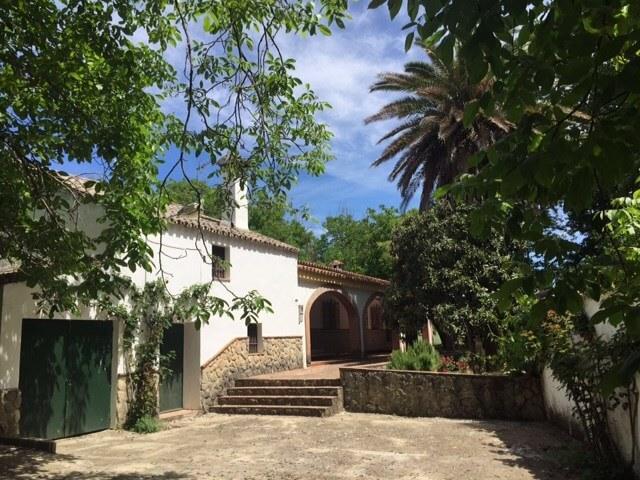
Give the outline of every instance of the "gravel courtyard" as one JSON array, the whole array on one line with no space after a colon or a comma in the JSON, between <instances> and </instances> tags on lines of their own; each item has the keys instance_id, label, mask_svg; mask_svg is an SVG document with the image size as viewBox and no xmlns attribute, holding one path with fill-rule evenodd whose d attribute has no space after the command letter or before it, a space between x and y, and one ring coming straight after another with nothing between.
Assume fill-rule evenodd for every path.
<instances>
[{"instance_id":1,"label":"gravel courtyard","mask_svg":"<svg viewBox=\"0 0 640 480\"><path fill-rule=\"evenodd\" d=\"M435 480L454 479L578 479L581 475L564 467L561 454L573 442L560 431L546 424L493 421L471 421L430 418L414 419L380 415L343 413L327 418L275 417L209 415L174 422L170 428L158 433L144 436L121 431L108 431L60 441L57 455L0 446L0 479L115 480L240 479L244 480L415 479Z\"/></svg>"}]
</instances>

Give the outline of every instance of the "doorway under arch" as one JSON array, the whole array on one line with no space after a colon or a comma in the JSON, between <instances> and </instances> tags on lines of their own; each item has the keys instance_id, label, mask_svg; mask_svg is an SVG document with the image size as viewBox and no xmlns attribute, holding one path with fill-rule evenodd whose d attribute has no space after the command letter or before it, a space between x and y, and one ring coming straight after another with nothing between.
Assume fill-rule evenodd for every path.
<instances>
[{"instance_id":1,"label":"doorway under arch","mask_svg":"<svg viewBox=\"0 0 640 480\"><path fill-rule=\"evenodd\" d=\"M317 290L309 300L306 308L307 338L307 360L317 360L356 355L360 355L361 351L360 338L360 331L357 310L348 298L341 291L325 288Z\"/></svg>"},{"instance_id":2,"label":"doorway under arch","mask_svg":"<svg viewBox=\"0 0 640 480\"><path fill-rule=\"evenodd\" d=\"M382 301L383 295L380 291L371 295L367 301L363 310L363 320L364 346L365 354L384 353L390 353L395 347L395 333L385 320L383 314L383 303Z\"/></svg>"}]
</instances>

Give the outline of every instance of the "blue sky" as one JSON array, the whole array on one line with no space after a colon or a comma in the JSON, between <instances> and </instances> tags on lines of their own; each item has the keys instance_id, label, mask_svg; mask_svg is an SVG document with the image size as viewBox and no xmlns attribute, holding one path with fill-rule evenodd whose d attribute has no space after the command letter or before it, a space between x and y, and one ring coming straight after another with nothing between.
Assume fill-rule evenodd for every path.
<instances>
[{"instance_id":1,"label":"blue sky","mask_svg":"<svg viewBox=\"0 0 640 480\"><path fill-rule=\"evenodd\" d=\"M387 176L391 166L371 168L370 163L377 158L383 147L376 142L390 127L389 123L364 124L363 120L394 97L379 93L369 93L368 88L380 72L401 70L404 63L421 55L416 47L407 54L404 51L405 32L400 31L405 22L399 19L391 22L386 7L370 11L366 7L368 2L355 2L351 7L352 21L348 22L345 30L334 30L331 37L320 36L303 39L287 40L283 46L286 53L297 60L297 74L303 81L308 82L320 98L329 102L334 107L320 116L320 120L327 123L335 136L332 143L335 159L327 165L326 173L320 177L303 177L290 194L295 206L308 206L312 214L320 221L328 216L346 212L360 218L368 207L376 207L381 204L399 207L400 197L393 183L388 182Z\"/></svg>"},{"instance_id":2,"label":"blue sky","mask_svg":"<svg viewBox=\"0 0 640 480\"><path fill-rule=\"evenodd\" d=\"M407 17L391 22L386 6L372 11L367 9L368 1L350 2L351 21L347 22L344 31L335 27L331 36L320 35L304 38L292 36L282 36L279 45L284 55L296 59L296 74L304 83L309 83L320 99L330 103L333 108L319 115L318 119L327 124L333 133L332 150L335 159L327 164L326 173L319 177L302 176L289 195L295 207L307 207L315 221L308 225L319 234L321 221L328 216L347 212L360 218L368 208L381 205L400 206L400 197L394 185L386 179L392 165L376 168L370 168L371 162L377 158L384 146L376 142L392 125L388 123L378 123L366 126L363 120L394 97L380 93L370 94L367 90L380 72L399 71L407 60L421 57L419 49L414 47L408 54L404 52L405 33L401 29ZM162 108L182 117L185 107L182 98L172 98ZM182 47L167 52L167 60L181 70L184 54ZM91 175L87 165L81 166L65 165L72 173ZM178 154L175 148L167 152L168 164ZM146 36L135 34L134 39L146 43ZM168 166L159 171L164 176ZM191 35L199 35L196 30Z\"/></svg>"}]
</instances>

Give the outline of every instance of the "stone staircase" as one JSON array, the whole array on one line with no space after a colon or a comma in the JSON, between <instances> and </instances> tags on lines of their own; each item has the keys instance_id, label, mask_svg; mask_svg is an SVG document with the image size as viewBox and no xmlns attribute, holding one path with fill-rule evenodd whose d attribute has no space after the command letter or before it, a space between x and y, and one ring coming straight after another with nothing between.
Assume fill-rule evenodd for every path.
<instances>
[{"instance_id":1,"label":"stone staircase","mask_svg":"<svg viewBox=\"0 0 640 480\"><path fill-rule=\"evenodd\" d=\"M230 414L280 415L289 415L323 417L332 415L343 409L341 379L269 379L249 378L236 380L234 387L227 389L226 394L217 398L216 405L211 408L210 412Z\"/></svg>"}]
</instances>

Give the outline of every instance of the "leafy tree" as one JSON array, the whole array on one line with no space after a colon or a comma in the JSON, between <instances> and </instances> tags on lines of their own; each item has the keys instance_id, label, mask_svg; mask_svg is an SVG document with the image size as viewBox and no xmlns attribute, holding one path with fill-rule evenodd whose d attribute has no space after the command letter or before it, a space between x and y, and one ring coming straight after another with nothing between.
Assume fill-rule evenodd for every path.
<instances>
[{"instance_id":1,"label":"leafy tree","mask_svg":"<svg viewBox=\"0 0 640 480\"><path fill-rule=\"evenodd\" d=\"M317 260L327 263L336 260L344 261L344 267L349 270L383 278L390 278L392 261L390 247L393 230L399 222L400 218L396 209L389 207L380 206L379 210L368 209L364 218L358 220L349 214L327 217L323 224L325 231L321 236L319 240Z\"/></svg>"},{"instance_id":2,"label":"leafy tree","mask_svg":"<svg viewBox=\"0 0 640 480\"><path fill-rule=\"evenodd\" d=\"M249 206L249 225L251 229L299 248L299 258L303 260L311 260L316 256L317 238L301 221L298 217L298 212L282 199L268 199L263 196L258 196Z\"/></svg>"},{"instance_id":3,"label":"leafy tree","mask_svg":"<svg viewBox=\"0 0 640 480\"><path fill-rule=\"evenodd\" d=\"M310 259L315 257L317 239L297 217L299 213L282 197L271 198L259 191L249 200L249 226L251 230L258 232L297 247L300 251L299 255L301 259ZM215 218L222 218L225 207L225 202L220 196L224 192L201 181L193 180L189 182L185 180L167 182L166 187L167 197L173 202L184 204L197 203L199 194L201 201L202 213ZM302 212L302 218L306 214Z\"/></svg>"},{"instance_id":4,"label":"leafy tree","mask_svg":"<svg viewBox=\"0 0 640 480\"><path fill-rule=\"evenodd\" d=\"M457 54L449 65L439 57L436 51L425 49L429 62L409 62L404 67L404 73L383 73L371 87L370 91L400 92L408 95L386 105L377 113L366 119L366 123L396 119L402 123L381 138L380 142L392 140L373 165L379 166L393 159L398 158L389 176L389 181L396 181L405 207L421 187L420 209L425 210L432 200L432 193L437 186L448 184L471 167L470 158L475 153L493 143L509 130L509 124L501 118L499 112L472 117L473 110L465 110L466 105L476 105L490 89L493 82L490 78L471 81L464 62Z\"/></svg>"},{"instance_id":5,"label":"leafy tree","mask_svg":"<svg viewBox=\"0 0 640 480\"><path fill-rule=\"evenodd\" d=\"M513 276L512 250L498 232L494 231L486 238L475 238L470 233L470 217L475 207L460 205L456 206L449 202L441 201L424 213L413 212L407 215L400 224L393 237L392 250L394 261L390 287L385 298L387 310L411 343L428 318L437 329L446 350L461 349L480 353L475 343L480 341L487 354L497 353L496 339L503 327L504 315L498 311L495 293L501 285Z\"/></svg>"},{"instance_id":6,"label":"leafy tree","mask_svg":"<svg viewBox=\"0 0 640 480\"><path fill-rule=\"evenodd\" d=\"M630 337L640 339L638 264L629 248L637 239L637 229L627 227L637 219L637 207L632 200L639 195L636 180L640 171L640 114L638 38L640 31L640 4L627 0L598 0L506 2L490 0L478 4L462 0L408 2L409 27L407 45L418 39L434 50L448 66L453 62L455 44L472 80L493 79L493 86L478 102L465 104L465 114L469 119L494 113L496 105L515 128L495 145L477 153L472 161L482 167L454 187L455 194L485 199L473 230L480 234L491 225L503 225L510 235L531 240L540 262L503 287L503 296L543 293L532 308L533 321L541 322L550 308L561 314L580 315L583 294L603 300L601 312L593 318L594 322L606 320L616 325L623 322ZM568 218L601 218L602 222L587 222L585 232L569 238L558 236L552 212L560 209ZM386 3L393 18L403 6L399 0L374 1L372 9ZM628 358L625 380L640 366L640 354L636 352ZM583 236L602 242L595 252L583 253Z\"/></svg>"},{"instance_id":7,"label":"leafy tree","mask_svg":"<svg viewBox=\"0 0 640 480\"><path fill-rule=\"evenodd\" d=\"M215 218L221 218L223 213L225 204L224 200L220 198L221 190L208 185L203 181L191 179L192 180L170 180L165 185L166 198L171 202L185 205L201 202L202 213Z\"/></svg>"},{"instance_id":8,"label":"leafy tree","mask_svg":"<svg viewBox=\"0 0 640 480\"><path fill-rule=\"evenodd\" d=\"M196 157L207 166L205 175L249 184L281 196L301 170L320 174L328 157L329 131L313 115L327 106L292 74L296 62L280 55L275 39L284 31L296 34L330 34L329 24L344 25L346 2L340 0L167 1L37 0L26 2L10 2L0 10L0 148L4 164L0 176L0 258L18 262L28 285L40 287L40 299L49 303L51 312L75 309L78 302L91 301L103 290L117 294L123 284L120 274L123 268L152 270L151 252L143 237L162 229L163 184L178 171L186 176L188 159ZM105 173L85 186L53 171L71 164L101 165ZM102 229L96 237L75 226L76 212L92 208ZM184 115L163 114L160 101L184 101ZM169 47L185 53L179 73L166 60ZM158 183L156 165L162 156L169 166L167 177ZM134 35L148 39L146 45L133 41Z\"/></svg>"}]
</instances>

